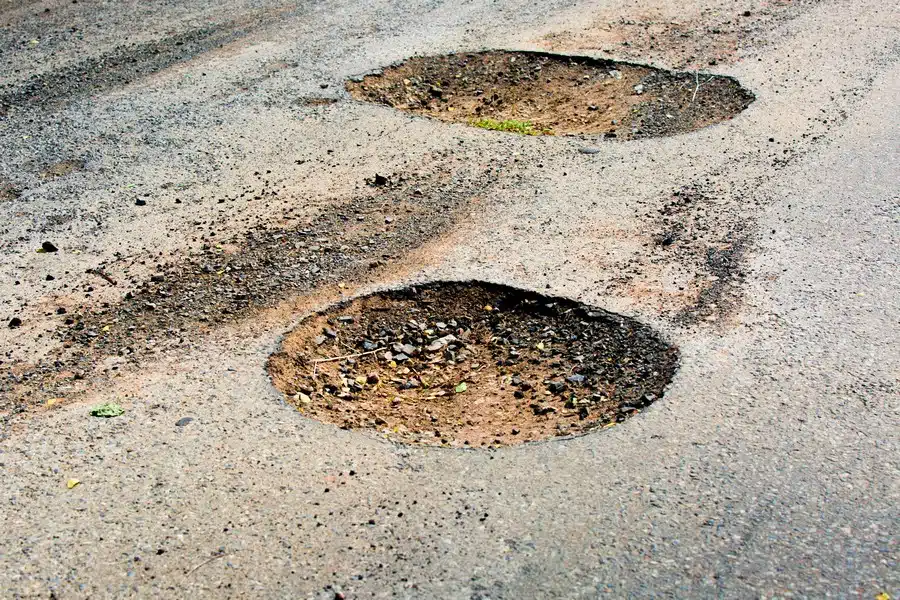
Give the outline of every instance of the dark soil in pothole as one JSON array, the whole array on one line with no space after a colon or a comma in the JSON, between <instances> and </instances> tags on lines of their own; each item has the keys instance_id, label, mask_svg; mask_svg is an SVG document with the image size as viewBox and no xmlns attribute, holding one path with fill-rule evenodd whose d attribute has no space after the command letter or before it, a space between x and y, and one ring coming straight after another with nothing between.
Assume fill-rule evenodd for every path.
<instances>
[{"instance_id":1,"label":"dark soil in pothole","mask_svg":"<svg viewBox=\"0 0 900 600\"><path fill-rule=\"evenodd\" d=\"M464 447L506 445L581 433L621 421L660 397L676 370L679 353L647 326L631 319L566 299L554 298L505 286L478 282L438 283L375 294L343 303L306 318L284 341L281 351L271 357L268 368L275 386L307 416L350 429L372 429L407 443Z\"/></svg>"},{"instance_id":2,"label":"dark soil in pothole","mask_svg":"<svg viewBox=\"0 0 900 600\"><path fill-rule=\"evenodd\" d=\"M530 52L491 51L416 58L347 84L348 91L356 98L451 122L461 122L483 127L551 134L596 134L623 139L667 136L691 131L729 119L744 110L755 98L730 77L690 72L671 72L641 65L582 57Z\"/></svg>"}]
</instances>

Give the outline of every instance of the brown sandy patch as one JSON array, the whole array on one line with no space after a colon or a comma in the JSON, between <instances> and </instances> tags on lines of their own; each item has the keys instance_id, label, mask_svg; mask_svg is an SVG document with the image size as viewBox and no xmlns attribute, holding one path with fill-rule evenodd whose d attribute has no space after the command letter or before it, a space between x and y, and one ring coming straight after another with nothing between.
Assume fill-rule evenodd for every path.
<instances>
[{"instance_id":1,"label":"brown sandy patch","mask_svg":"<svg viewBox=\"0 0 900 600\"><path fill-rule=\"evenodd\" d=\"M483 282L436 283L364 296L310 316L284 340L282 350L270 358L269 369L274 384L307 416L350 429L373 429L403 442L460 447L506 445L581 433L622 420L660 397L675 371L678 353L650 328L634 320L568 300Z\"/></svg>"},{"instance_id":2,"label":"brown sandy patch","mask_svg":"<svg viewBox=\"0 0 900 600\"><path fill-rule=\"evenodd\" d=\"M749 105L755 98L732 78L695 73L676 73L639 65L581 57L528 52L492 51L428 57L416 57L346 85L355 98L387 105L401 110L442 120L489 127L510 122L527 125L527 132L562 135L575 134L597 134L624 139L666 136L687 132L730 119Z\"/></svg>"}]
</instances>

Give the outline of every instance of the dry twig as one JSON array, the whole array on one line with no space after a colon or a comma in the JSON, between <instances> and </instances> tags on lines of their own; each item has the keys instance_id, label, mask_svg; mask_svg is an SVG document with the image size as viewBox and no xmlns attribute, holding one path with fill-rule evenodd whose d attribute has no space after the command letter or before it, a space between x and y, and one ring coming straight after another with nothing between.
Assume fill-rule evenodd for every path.
<instances>
[{"instance_id":1,"label":"dry twig","mask_svg":"<svg viewBox=\"0 0 900 600\"><path fill-rule=\"evenodd\" d=\"M367 355L372 354L385 350L386 348L382 347L374 350L365 352L345 355L327 358L319 359L315 359L313 362L316 364L320 363L329 362L351 358L355 358Z\"/></svg>"},{"instance_id":2,"label":"dry twig","mask_svg":"<svg viewBox=\"0 0 900 600\"><path fill-rule=\"evenodd\" d=\"M192 568L185 573L185 578L189 577L192 573L209 563L217 559L225 557L227 554L223 552L215 555L203 561Z\"/></svg>"},{"instance_id":3,"label":"dry twig","mask_svg":"<svg viewBox=\"0 0 900 600\"><path fill-rule=\"evenodd\" d=\"M88 268L85 273L96 275L100 277L115 287L117 284L116 280L106 273L100 269Z\"/></svg>"}]
</instances>

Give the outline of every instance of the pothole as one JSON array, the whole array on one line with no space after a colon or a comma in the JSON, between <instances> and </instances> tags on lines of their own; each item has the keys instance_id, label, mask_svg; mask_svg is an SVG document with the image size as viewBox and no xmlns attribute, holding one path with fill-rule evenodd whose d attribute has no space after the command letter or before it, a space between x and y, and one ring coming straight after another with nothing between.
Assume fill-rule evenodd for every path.
<instances>
[{"instance_id":1,"label":"pothole","mask_svg":"<svg viewBox=\"0 0 900 600\"><path fill-rule=\"evenodd\" d=\"M727 120L744 110L755 98L733 78L695 72L672 72L642 65L584 57L531 52L487 51L415 58L347 83L348 91L357 99L383 104L405 111L451 122L459 122L485 128L529 134L601 134L609 138L627 139L666 136L687 132Z\"/></svg>"},{"instance_id":2,"label":"pothole","mask_svg":"<svg viewBox=\"0 0 900 600\"><path fill-rule=\"evenodd\" d=\"M574 435L619 422L661 397L677 367L678 351L647 326L635 320L569 300L484 282L438 282L425 285L378 293L342 303L307 318L285 338L281 350L270 358L268 368L274 384L306 416L349 429L371 429L405 443L465 447L509 445L561 436Z\"/></svg>"}]
</instances>

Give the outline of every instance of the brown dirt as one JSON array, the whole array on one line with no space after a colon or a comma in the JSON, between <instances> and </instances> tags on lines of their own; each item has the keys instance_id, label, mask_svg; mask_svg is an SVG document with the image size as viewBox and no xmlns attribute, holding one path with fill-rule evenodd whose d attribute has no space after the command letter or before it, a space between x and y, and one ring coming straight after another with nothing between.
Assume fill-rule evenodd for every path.
<instances>
[{"instance_id":1,"label":"brown dirt","mask_svg":"<svg viewBox=\"0 0 900 600\"><path fill-rule=\"evenodd\" d=\"M688 132L729 119L743 110L755 99L732 78L704 74L671 72L640 65L581 57L529 52L492 51L429 57L417 57L347 84L348 91L356 98L451 122L471 123L481 118L530 122L536 130L557 135L578 134L597 134L624 139L665 136Z\"/></svg>"},{"instance_id":2,"label":"brown dirt","mask_svg":"<svg viewBox=\"0 0 900 600\"><path fill-rule=\"evenodd\" d=\"M437 283L380 293L349 301L308 317L285 339L281 350L270 358L269 369L274 384L307 416L350 429L373 429L402 442L459 447L507 445L582 433L623 420L662 395L677 366L678 352L646 326L634 320L568 300L483 282Z\"/></svg>"},{"instance_id":3,"label":"brown dirt","mask_svg":"<svg viewBox=\"0 0 900 600\"><path fill-rule=\"evenodd\" d=\"M63 177L73 172L84 168L84 162L76 159L70 159L54 163L45 168L39 173L39 177L43 179L54 179Z\"/></svg>"},{"instance_id":4,"label":"brown dirt","mask_svg":"<svg viewBox=\"0 0 900 600\"><path fill-rule=\"evenodd\" d=\"M749 224L740 214L722 209L726 193L698 183L693 183L676 190L651 218L655 219L658 225L650 252L652 257L661 258L669 262L674 259L691 268L696 273L695 278L700 283L689 302L679 308L673 316L678 323L689 324L703 321L712 322L732 315L740 305L741 285L744 276L741 260L748 241L746 230ZM732 198L745 197L741 190L731 190L726 194Z\"/></svg>"},{"instance_id":5,"label":"brown dirt","mask_svg":"<svg viewBox=\"0 0 900 600\"><path fill-rule=\"evenodd\" d=\"M0 201L5 201L17 199L23 191L10 182L0 178Z\"/></svg>"},{"instance_id":6,"label":"brown dirt","mask_svg":"<svg viewBox=\"0 0 900 600\"><path fill-rule=\"evenodd\" d=\"M158 272L147 280L130 280L127 261L102 264L88 271L95 279L83 290L90 294L97 288L117 287L128 290L118 303L81 302L75 296L54 298L47 310L61 322L54 336L62 343L43 359L27 363L0 357L0 364L6 375L0 382L0 419L62 394L72 397L83 384L141 364L160 353L191 344L191 340L223 324L238 322L286 300L333 283L361 281L447 230L496 179L490 168L466 167L438 158L427 175L374 175L357 197L326 203L322 209L304 208L307 203L299 202L284 215L279 227L258 226L245 234L206 243L198 254L170 263L155 264ZM264 203L280 197L268 188L255 197Z\"/></svg>"},{"instance_id":7,"label":"brown dirt","mask_svg":"<svg viewBox=\"0 0 900 600\"><path fill-rule=\"evenodd\" d=\"M589 24L568 30L552 32L535 41L539 47L555 52L571 53L584 52L603 52L620 59L646 61L660 61L670 67L690 70L735 62L744 47L758 48L766 42L764 32L769 32L785 21L819 4L822 0L776 0L769 2L749 2L740 6L712 1L704 6L686 6L681 3L670 3L623 16L614 10L599 11Z\"/></svg>"}]
</instances>

